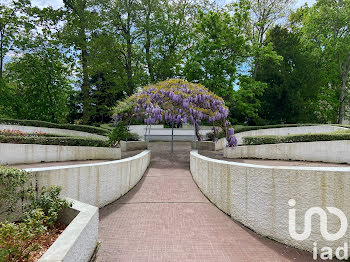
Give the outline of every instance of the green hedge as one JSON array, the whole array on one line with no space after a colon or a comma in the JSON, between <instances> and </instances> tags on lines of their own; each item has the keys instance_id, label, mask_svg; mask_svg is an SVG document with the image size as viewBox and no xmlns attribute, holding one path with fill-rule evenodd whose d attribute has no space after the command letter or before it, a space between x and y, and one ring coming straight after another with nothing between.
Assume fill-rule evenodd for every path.
<instances>
[{"instance_id":1,"label":"green hedge","mask_svg":"<svg viewBox=\"0 0 350 262\"><path fill-rule=\"evenodd\" d=\"M307 126L312 126L325 125L342 127L346 128L350 128L350 125L332 124L276 124L278 125L274 125L256 126L242 126L238 125L234 127L235 131L235 133L238 133L247 131L263 129L276 128L296 127Z\"/></svg>"},{"instance_id":2,"label":"green hedge","mask_svg":"<svg viewBox=\"0 0 350 262\"><path fill-rule=\"evenodd\" d=\"M107 135L111 132L108 130L103 128L85 125L62 124L58 124L49 122L34 120L24 120L8 119L0 118L0 124L17 125L29 126L40 127L55 128L62 129L66 129L79 131L96 134L101 135Z\"/></svg>"},{"instance_id":3,"label":"green hedge","mask_svg":"<svg viewBox=\"0 0 350 262\"><path fill-rule=\"evenodd\" d=\"M236 126L234 127L235 131L235 133L238 133L247 131L263 129L276 128L294 127L308 126L319 125L323 125L321 124L277 124L279 125L274 125L256 126Z\"/></svg>"},{"instance_id":4,"label":"green hedge","mask_svg":"<svg viewBox=\"0 0 350 262\"><path fill-rule=\"evenodd\" d=\"M25 144L30 144L51 145L74 146L80 146L103 147L110 147L110 142L104 140L79 137L48 137L42 136L38 137L22 136L6 136L0 135L0 143L4 143Z\"/></svg>"},{"instance_id":5,"label":"green hedge","mask_svg":"<svg viewBox=\"0 0 350 262\"><path fill-rule=\"evenodd\" d=\"M251 145L272 144L282 143L305 142L323 141L346 140L350 140L350 133L348 132L340 133L342 132L334 132L330 133L322 133L306 134L302 134L283 136L249 136L243 137L243 144L246 145Z\"/></svg>"}]
</instances>

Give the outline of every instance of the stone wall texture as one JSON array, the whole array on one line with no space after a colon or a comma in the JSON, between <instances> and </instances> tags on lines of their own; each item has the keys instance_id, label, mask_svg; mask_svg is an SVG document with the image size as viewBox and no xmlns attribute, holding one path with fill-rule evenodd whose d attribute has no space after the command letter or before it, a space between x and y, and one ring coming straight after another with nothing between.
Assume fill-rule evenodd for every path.
<instances>
[{"instance_id":1,"label":"stone wall texture","mask_svg":"<svg viewBox=\"0 0 350 262\"><path fill-rule=\"evenodd\" d=\"M3 165L9 164L46 162L59 161L82 160L103 160L105 159L110 160L121 159L121 149L119 148L96 147L74 146L45 145L31 144L22 144L0 143L0 164Z\"/></svg>"},{"instance_id":2,"label":"stone wall texture","mask_svg":"<svg viewBox=\"0 0 350 262\"><path fill-rule=\"evenodd\" d=\"M25 169L36 177L37 188L41 188L45 186L57 185L62 187L62 196L67 197L98 207L102 207L116 200L126 193L136 185L142 177L146 170L150 162L150 151L145 151L135 156L125 159L107 162L69 166L50 167Z\"/></svg>"},{"instance_id":3,"label":"stone wall texture","mask_svg":"<svg viewBox=\"0 0 350 262\"><path fill-rule=\"evenodd\" d=\"M330 247L334 250L349 240L350 235L348 230L344 237L336 241L327 241L321 236L319 218L318 214L312 217L312 230L309 238L302 241L294 240L289 233L289 211L292 207L288 204L290 199L294 199L296 203L295 207L296 213L296 231L301 234L304 229L304 214L310 207L319 207L326 210L326 207L335 207L343 211L348 218L350 218L350 191L346 189L350 188L350 168L346 167L278 167L262 166L211 159L200 155L196 151L192 151L190 158L190 168L194 180L201 190L217 207L237 221L260 234L291 246L310 251L316 241L319 248L326 246ZM340 227L340 219L326 211L328 217L327 229L329 233L336 233Z\"/></svg>"}]
</instances>

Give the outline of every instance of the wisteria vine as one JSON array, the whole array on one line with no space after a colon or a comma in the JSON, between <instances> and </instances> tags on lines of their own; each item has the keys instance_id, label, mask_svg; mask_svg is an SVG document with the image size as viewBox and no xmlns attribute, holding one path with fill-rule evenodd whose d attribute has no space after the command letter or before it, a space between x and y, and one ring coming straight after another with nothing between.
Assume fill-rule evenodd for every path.
<instances>
[{"instance_id":1,"label":"wisteria vine","mask_svg":"<svg viewBox=\"0 0 350 262\"><path fill-rule=\"evenodd\" d=\"M222 121L226 122L229 111L225 105L224 100L216 95L200 84L195 84L179 79L172 79L147 86L137 93L131 96L117 106L114 116L115 123L121 120L134 118L141 119L148 125L164 121L170 123L176 124L189 122L195 125L197 137L200 140L199 129L201 122L205 120L210 123ZM234 146L234 143L230 143L232 139L230 135L227 140L230 145Z\"/></svg>"}]
</instances>

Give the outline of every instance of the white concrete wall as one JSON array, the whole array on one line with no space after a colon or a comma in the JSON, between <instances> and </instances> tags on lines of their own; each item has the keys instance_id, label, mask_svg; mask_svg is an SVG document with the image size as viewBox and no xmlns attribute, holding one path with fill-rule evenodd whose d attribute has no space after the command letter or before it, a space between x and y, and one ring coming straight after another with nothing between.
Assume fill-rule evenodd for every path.
<instances>
[{"instance_id":1,"label":"white concrete wall","mask_svg":"<svg viewBox=\"0 0 350 262\"><path fill-rule=\"evenodd\" d=\"M342 130L348 130L348 129L341 127L326 125L320 125L318 126L307 126L295 127L275 128L263 129L247 131L239 133L235 135L238 141L238 144L241 145L243 144L243 137L246 136L254 136L271 135L282 136L296 134L322 133L327 133Z\"/></svg>"},{"instance_id":2,"label":"white concrete wall","mask_svg":"<svg viewBox=\"0 0 350 262\"><path fill-rule=\"evenodd\" d=\"M222 149L226 148L227 142L226 138L222 138L217 141L218 142L208 141L197 141L196 143L197 149L202 150L207 150L213 151L224 150ZM194 144L192 141L192 148L194 148Z\"/></svg>"},{"instance_id":3,"label":"white concrete wall","mask_svg":"<svg viewBox=\"0 0 350 262\"><path fill-rule=\"evenodd\" d=\"M348 230L344 237L339 240L331 242L325 240L320 233L320 224L317 215L313 216L311 236L307 240L297 241L290 237L288 228L289 222L288 216L289 208L288 202L291 198L296 200L296 228L298 233L302 233L304 228L304 214L310 207L336 207L343 211L349 220L350 218L350 173L350 168L320 167L278 167L262 166L217 160L212 159L199 155L196 151L192 151L190 157L190 167L193 178L203 193L220 209L236 220L260 234L291 246L306 250L312 251L313 243L317 242L319 248L326 246L332 247L333 251L338 247L344 246L344 241L348 242L350 235ZM328 214L328 232L334 233L340 229L340 221L336 216Z\"/></svg>"},{"instance_id":4,"label":"white concrete wall","mask_svg":"<svg viewBox=\"0 0 350 262\"><path fill-rule=\"evenodd\" d=\"M130 132L138 134L140 138L141 139L143 140L145 135L146 129L147 126L145 125L130 125L129 130ZM152 125L152 128L156 128L160 129L163 128L163 125ZM148 135L148 130L147 133Z\"/></svg>"},{"instance_id":5,"label":"white concrete wall","mask_svg":"<svg viewBox=\"0 0 350 262\"><path fill-rule=\"evenodd\" d=\"M98 208L72 199L67 200L73 202L73 206L65 211L67 216L72 215L67 212L73 213L75 211L78 213L59 237L43 255L38 261L43 262L61 261L68 262L89 262L94 251L98 240L98 235L99 217Z\"/></svg>"},{"instance_id":6,"label":"white concrete wall","mask_svg":"<svg viewBox=\"0 0 350 262\"><path fill-rule=\"evenodd\" d=\"M48 162L57 161L82 160L105 159L121 159L121 149L119 148L96 147L74 146L45 145L29 144L22 144L0 143L0 164L3 165L7 164L28 163Z\"/></svg>"},{"instance_id":7,"label":"white concrete wall","mask_svg":"<svg viewBox=\"0 0 350 262\"><path fill-rule=\"evenodd\" d=\"M145 141L120 141L121 149L123 152L126 151L140 150L144 150L147 149L147 142Z\"/></svg>"},{"instance_id":8,"label":"white concrete wall","mask_svg":"<svg viewBox=\"0 0 350 262\"><path fill-rule=\"evenodd\" d=\"M290 143L270 144L258 145L240 146L233 148L224 148L224 156L227 158L250 158L267 159L290 160L315 161L337 163L350 163L350 140L342 140L340 141L328 141L306 142Z\"/></svg>"},{"instance_id":9,"label":"white concrete wall","mask_svg":"<svg viewBox=\"0 0 350 262\"><path fill-rule=\"evenodd\" d=\"M39 188L46 186L57 185L62 187L62 196L71 198L98 207L102 207L116 200L135 186L142 177L146 170L150 162L150 151L145 151L135 156L120 160L100 163L69 166L50 167L27 169L25 170L36 176L37 186Z\"/></svg>"},{"instance_id":10,"label":"white concrete wall","mask_svg":"<svg viewBox=\"0 0 350 262\"><path fill-rule=\"evenodd\" d=\"M150 141L171 141L171 135L172 129L170 128L164 128L163 125L152 125L150 135ZM177 141L193 141L194 133L193 126L185 124L184 128L174 128L174 140ZM147 131L146 138L146 139L145 139L146 125L130 125L130 129L129 127L130 132L135 133L139 135L141 140L145 140L146 140L148 135L150 131ZM211 127L205 126L201 126L200 131L201 136L206 136L208 132L209 133L212 132Z\"/></svg>"},{"instance_id":11,"label":"white concrete wall","mask_svg":"<svg viewBox=\"0 0 350 262\"><path fill-rule=\"evenodd\" d=\"M43 132L49 134L54 134L68 136L73 136L88 137L106 140L109 139L106 137L101 135L84 132L80 131L64 129L53 128L39 127L28 126L14 125L10 125L0 124L0 130L18 130L27 133Z\"/></svg>"}]
</instances>

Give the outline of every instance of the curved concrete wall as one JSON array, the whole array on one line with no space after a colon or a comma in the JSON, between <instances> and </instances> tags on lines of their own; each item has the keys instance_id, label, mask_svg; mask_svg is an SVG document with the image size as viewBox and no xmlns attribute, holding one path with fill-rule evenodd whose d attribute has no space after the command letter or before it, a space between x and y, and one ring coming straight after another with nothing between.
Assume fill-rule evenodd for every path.
<instances>
[{"instance_id":1,"label":"curved concrete wall","mask_svg":"<svg viewBox=\"0 0 350 262\"><path fill-rule=\"evenodd\" d=\"M101 160L105 159L109 160L114 159L121 159L121 149L119 148L96 147L74 146L45 145L31 144L22 144L0 143L0 164L3 165L7 164L28 163L48 162L57 161L84 160L91 160L96 159Z\"/></svg>"},{"instance_id":2,"label":"curved concrete wall","mask_svg":"<svg viewBox=\"0 0 350 262\"><path fill-rule=\"evenodd\" d=\"M82 262L89 262L97 244L98 238L99 215L98 208L72 199L67 200L73 203L72 207L65 210L60 214L61 222L68 224L67 228L63 232L43 255L37 262L50 262L54 261L75 262L79 261Z\"/></svg>"},{"instance_id":3,"label":"curved concrete wall","mask_svg":"<svg viewBox=\"0 0 350 262\"><path fill-rule=\"evenodd\" d=\"M43 132L49 134L54 134L68 136L73 136L88 137L106 140L109 139L106 137L101 135L84 132L80 131L65 129L52 128L40 127L27 126L15 125L10 125L0 124L0 130L18 130L27 133Z\"/></svg>"},{"instance_id":4,"label":"curved concrete wall","mask_svg":"<svg viewBox=\"0 0 350 262\"><path fill-rule=\"evenodd\" d=\"M194 180L203 193L220 209L236 220L260 234L291 246L312 251L313 243L317 242L319 248L326 246L330 247L334 250L348 242L350 235L348 230L342 239L335 241L325 241L320 232L320 225L318 216L313 216L311 236L303 241L296 241L289 235L289 208L288 202L291 198L296 200L296 229L299 234L304 231L304 214L310 207L336 207L343 211L348 218L350 218L350 190L350 168L318 167L278 167L262 166L217 160L212 159L199 155L196 151L192 151L190 158L190 168ZM334 215L328 214L328 232L334 233L340 229L340 220Z\"/></svg>"},{"instance_id":5,"label":"curved concrete wall","mask_svg":"<svg viewBox=\"0 0 350 262\"><path fill-rule=\"evenodd\" d=\"M270 144L258 145L240 146L233 148L224 148L224 156L227 158L251 158L268 159L291 160L315 161L337 163L350 163L350 140L342 140L340 141L328 141L306 142L290 143Z\"/></svg>"},{"instance_id":6,"label":"curved concrete wall","mask_svg":"<svg viewBox=\"0 0 350 262\"><path fill-rule=\"evenodd\" d=\"M238 133L235 135L238 141L238 144L241 145L243 144L243 137L246 136L254 136L271 135L282 136L296 134L320 133L327 133L342 130L350 130L345 128L341 127L326 125L321 125L317 126L306 126L296 127L274 128L254 130Z\"/></svg>"},{"instance_id":7,"label":"curved concrete wall","mask_svg":"<svg viewBox=\"0 0 350 262\"><path fill-rule=\"evenodd\" d=\"M64 166L41 168L25 169L36 177L36 184L37 188L41 188L45 186L57 185L62 187L62 196L71 198L98 207L102 207L116 200L127 192L137 184L145 172L150 162L150 151L145 151L135 156L121 160L92 164L88 164L69 166Z\"/></svg>"}]
</instances>

